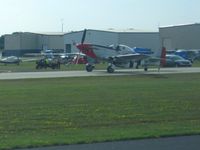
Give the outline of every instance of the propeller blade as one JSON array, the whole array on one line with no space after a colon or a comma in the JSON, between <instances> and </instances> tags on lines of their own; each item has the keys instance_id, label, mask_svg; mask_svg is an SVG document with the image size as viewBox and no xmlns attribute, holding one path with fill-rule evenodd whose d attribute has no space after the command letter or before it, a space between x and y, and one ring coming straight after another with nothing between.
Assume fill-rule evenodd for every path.
<instances>
[{"instance_id":1,"label":"propeller blade","mask_svg":"<svg viewBox=\"0 0 200 150\"><path fill-rule=\"evenodd\" d=\"M86 36L87 29L86 31L86 28L83 32L82 41L81 39L81 44L83 44L85 40Z\"/></svg>"}]
</instances>

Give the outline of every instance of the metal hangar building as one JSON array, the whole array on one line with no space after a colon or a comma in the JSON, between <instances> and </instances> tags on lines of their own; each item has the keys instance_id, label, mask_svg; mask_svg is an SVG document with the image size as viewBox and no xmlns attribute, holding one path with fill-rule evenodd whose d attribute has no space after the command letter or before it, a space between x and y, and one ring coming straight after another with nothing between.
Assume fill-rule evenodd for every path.
<instances>
[{"instance_id":1,"label":"metal hangar building","mask_svg":"<svg viewBox=\"0 0 200 150\"><path fill-rule=\"evenodd\" d=\"M18 32L11 34L5 35L5 44L3 54L3 56L12 56L10 55L18 56L22 56L27 53L38 53L43 50L50 49L56 52L66 52L68 53L80 51L76 48L75 43L80 43L83 35L83 31L75 31L77 32L61 33L40 33L22 32ZM85 43L88 43L108 46L113 45L121 44L126 45L132 48L137 47L148 48L152 50L152 51L156 51L160 49L160 42L159 33L155 31L148 31L131 29L125 30L116 30L112 29L108 30L96 30L88 29L86 35Z\"/></svg>"},{"instance_id":2,"label":"metal hangar building","mask_svg":"<svg viewBox=\"0 0 200 150\"><path fill-rule=\"evenodd\" d=\"M88 43L102 45L106 46L113 45L121 44L126 45L132 48L135 47L150 48L152 51L159 50L160 46L160 44L159 33L155 31L146 31L130 29L128 30L124 30L118 31L113 29L109 30L98 30L88 29L86 33L85 43ZM65 48L66 52L70 53L71 52L76 52L80 51L76 48L75 43L80 43L82 38L83 32L84 31L76 31L78 32L74 32L66 33L64 36L64 40Z\"/></svg>"},{"instance_id":3,"label":"metal hangar building","mask_svg":"<svg viewBox=\"0 0 200 150\"><path fill-rule=\"evenodd\" d=\"M63 37L64 33L40 33L22 32L16 32L14 33L5 35L4 47L3 56L12 56L10 55L18 56L22 56L27 53L39 53L43 50L47 49L51 49L57 51L63 51L64 47L64 39Z\"/></svg>"},{"instance_id":4,"label":"metal hangar building","mask_svg":"<svg viewBox=\"0 0 200 150\"><path fill-rule=\"evenodd\" d=\"M185 49L187 50L192 49L200 49L200 23L194 23L196 24L178 25L176 26L160 27L159 30L160 35L161 43L162 46L166 47L167 50Z\"/></svg>"}]
</instances>

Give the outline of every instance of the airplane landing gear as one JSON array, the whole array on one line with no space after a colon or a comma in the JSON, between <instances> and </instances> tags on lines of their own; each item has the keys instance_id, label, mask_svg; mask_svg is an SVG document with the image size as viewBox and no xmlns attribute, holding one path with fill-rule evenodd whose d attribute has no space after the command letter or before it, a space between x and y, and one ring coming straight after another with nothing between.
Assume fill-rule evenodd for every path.
<instances>
[{"instance_id":1,"label":"airplane landing gear","mask_svg":"<svg viewBox=\"0 0 200 150\"><path fill-rule=\"evenodd\" d=\"M94 68L94 66L90 64L87 64L86 67L86 71L88 72L92 72Z\"/></svg>"}]
</instances>

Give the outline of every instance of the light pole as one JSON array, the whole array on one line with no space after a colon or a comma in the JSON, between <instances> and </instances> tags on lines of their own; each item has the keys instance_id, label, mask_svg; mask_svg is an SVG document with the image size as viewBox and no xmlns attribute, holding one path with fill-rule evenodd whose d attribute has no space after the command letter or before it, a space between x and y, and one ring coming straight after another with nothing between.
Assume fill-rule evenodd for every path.
<instances>
[{"instance_id":1,"label":"light pole","mask_svg":"<svg viewBox=\"0 0 200 150\"><path fill-rule=\"evenodd\" d=\"M64 23L64 19L62 17L61 22L61 31L63 32Z\"/></svg>"}]
</instances>

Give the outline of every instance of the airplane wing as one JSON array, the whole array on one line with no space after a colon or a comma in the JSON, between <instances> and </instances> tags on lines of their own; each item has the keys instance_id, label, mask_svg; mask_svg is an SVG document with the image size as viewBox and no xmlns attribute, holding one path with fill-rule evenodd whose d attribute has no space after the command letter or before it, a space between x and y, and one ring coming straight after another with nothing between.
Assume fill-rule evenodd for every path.
<instances>
[{"instance_id":1,"label":"airplane wing","mask_svg":"<svg viewBox=\"0 0 200 150\"><path fill-rule=\"evenodd\" d=\"M128 61L132 61L130 60L135 61L143 60L149 58L149 56L147 55L136 53L135 54L131 54L119 55L115 56L114 58L118 60L126 61L127 60Z\"/></svg>"}]
</instances>

